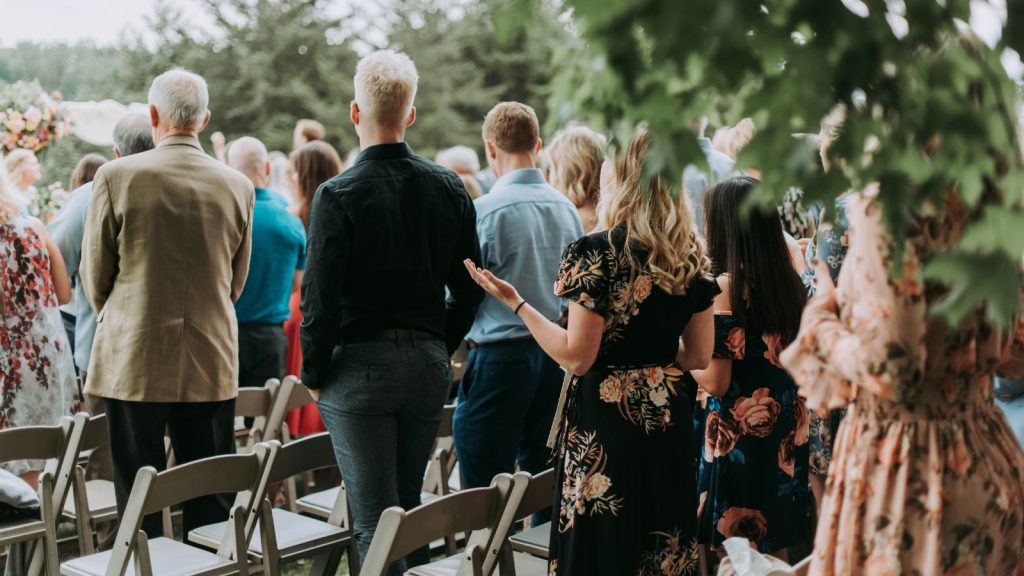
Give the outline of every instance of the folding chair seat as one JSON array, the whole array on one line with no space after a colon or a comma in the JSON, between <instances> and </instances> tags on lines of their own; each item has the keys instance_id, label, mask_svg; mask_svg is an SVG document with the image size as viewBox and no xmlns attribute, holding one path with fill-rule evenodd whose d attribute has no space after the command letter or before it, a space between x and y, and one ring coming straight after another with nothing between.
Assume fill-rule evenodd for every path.
<instances>
[{"instance_id":1,"label":"folding chair seat","mask_svg":"<svg viewBox=\"0 0 1024 576\"><path fill-rule=\"evenodd\" d=\"M96 531L99 525L117 520L117 509L114 485L112 481L103 479L86 480L83 465L75 466L71 496L66 499L62 512L63 518L76 524L80 552L85 555L94 553L96 549ZM105 415L99 415L85 421L81 446L82 452L93 451L109 444L108 430ZM78 510L85 511L79 515Z\"/></svg>"},{"instance_id":2,"label":"folding chair seat","mask_svg":"<svg viewBox=\"0 0 1024 576\"><path fill-rule=\"evenodd\" d=\"M335 574L342 551L347 551L350 574L358 574L358 549L352 534L347 501L341 492L341 496L333 503L331 513L326 521L301 515L284 509L271 509L270 503L263 503L269 512L263 516L270 521L261 521L257 526L262 539L253 539L248 547L248 553L256 565L261 563L268 574L275 575L279 573L281 563L309 557L316 557L312 574ZM279 482L307 471L337 467L329 435L321 433L297 440L281 448L270 474L270 482ZM211 548L222 546L223 523L199 527L189 533L188 538L191 542Z\"/></svg>"},{"instance_id":3,"label":"folding chair seat","mask_svg":"<svg viewBox=\"0 0 1024 576\"><path fill-rule=\"evenodd\" d=\"M64 417L57 426L28 426L0 430L0 462L19 460L46 460L38 489L41 517L17 519L0 522L0 549L15 544L30 542L34 544L27 558L29 562L28 574L56 574L58 564L56 527L58 517L56 511L61 509L70 489L72 472L81 449L83 427L89 416L81 412L74 417Z\"/></svg>"},{"instance_id":4,"label":"folding chair seat","mask_svg":"<svg viewBox=\"0 0 1024 576\"><path fill-rule=\"evenodd\" d=\"M528 483L528 474L518 473L513 476L502 474L496 476L489 487L462 491L445 496L406 512L397 507L388 509L382 516L366 559L363 575L374 576L385 573L389 563L405 556L411 551L444 535L460 532L470 532L464 553L410 569L405 573L410 576L489 576L494 570L501 547L514 521L514 515Z\"/></svg>"},{"instance_id":5,"label":"folding chair seat","mask_svg":"<svg viewBox=\"0 0 1024 576\"><path fill-rule=\"evenodd\" d=\"M552 526L550 521L508 537L501 553L500 564L500 575L505 576L547 576L548 572L547 560L549 556L550 537ZM555 487L555 474L553 469L549 469L529 479L529 484L514 516L516 521L523 520L540 511L552 506L554 501Z\"/></svg>"},{"instance_id":6,"label":"folding chair seat","mask_svg":"<svg viewBox=\"0 0 1024 576\"><path fill-rule=\"evenodd\" d=\"M194 461L159 473L152 467L142 468L137 474L113 549L77 558L60 564L60 573L69 576L98 576L108 574L135 574L147 576L214 576L240 574L248 575L248 566L244 554L237 555L235 550L244 550L255 531L257 520L264 510L260 505L264 498L270 470L280 446L277 442L257 444L251 453L219 456ZM149 539L141 529L143 518L176 504L203 496L228 493L238 494L229 519L224 525L223 543L214 553L165 537Z\"/></svg>"}]
</instances>

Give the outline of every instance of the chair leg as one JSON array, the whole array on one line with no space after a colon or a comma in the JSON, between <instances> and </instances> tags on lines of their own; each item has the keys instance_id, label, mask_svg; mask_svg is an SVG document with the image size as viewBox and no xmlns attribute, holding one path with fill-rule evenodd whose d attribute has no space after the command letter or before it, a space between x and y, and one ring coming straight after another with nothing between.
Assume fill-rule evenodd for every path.
<instances>
[{"instance_id":1,"label":"chair leg","mask_svg":"<svg viewBox=\"0 0 1024 576\"><path fill-rule=\"evenodd\" d=\"M361 560L356 539L354 537L350 539L346 553L349 570L350 575L357 575L360 573L361 565Z\"/></svg>"},{"instance_id":2,"label":"chair leg","mask_svg":"<svg viewBox=\"0 0 1024 576\"><path fill-rule=\"evenodd\" d=\"M335 549L319 555L314 558L312 566L309 572L310 576L334 576L340 563L342 550Z\"/></svg>"}]
</instances>

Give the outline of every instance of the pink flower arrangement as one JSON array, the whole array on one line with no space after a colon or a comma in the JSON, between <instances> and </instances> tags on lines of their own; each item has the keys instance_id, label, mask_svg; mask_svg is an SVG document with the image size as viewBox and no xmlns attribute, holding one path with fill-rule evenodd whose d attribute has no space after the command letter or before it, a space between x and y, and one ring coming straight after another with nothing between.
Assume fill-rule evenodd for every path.
<instances>
[{"instance_id":1,"label":"pink flower arrangement","mask_svg":"<svg viewBox=\"0 0 1024 576\"><path fill-rule=\"evenodd\" d=\"M70 134L70 119L66 118L61 110L62 95L58 90L51 93L45 92L36 81L31 82L17 82L0 90L0 147L7 152L21 147L37 152L47 147L54 142Z\"/></svg>"}]
</instances>

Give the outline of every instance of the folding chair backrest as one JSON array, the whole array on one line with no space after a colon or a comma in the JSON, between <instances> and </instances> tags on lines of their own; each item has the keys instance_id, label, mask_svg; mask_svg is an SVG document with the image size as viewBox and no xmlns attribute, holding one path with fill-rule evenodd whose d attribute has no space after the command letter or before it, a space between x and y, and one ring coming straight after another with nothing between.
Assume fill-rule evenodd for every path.
<instances>
[{"instance_id":1,"label":"folding chair backrest","mask_svg":"<svg viewBox=\"0 0 1024 576\"><path fill-rule=\"evenodd\" d=\"M374 554L378 536L391 539L386 558L388 564L431 542L448 534L486 529L493 520L503 502L501 490L496 484L485 488L467 489L435 500L409 511L396 507L389 508L382 516L367 556L367 565Z\"/></svg>"},{"instance_id":2,"label":"folding chair backrest","mask_svg":"<svg viewBox=\"0 0 1024 576\"><path fill-rule=\"evenodd\" d=\"M516 519L520 520L553 505L555 490L555 470L552 468L534 476L530 479L516 514Z\"/></svg>"},{"instance_id":3,"label":"folding chair backrest","mask_svg":"<svg viewBox=\"0 0 1024 576\"><path fill-rule=\"evenodd\" d=\"M280 448L270 474L270 482L279 482L303 472L332 467L337 465L330 437L327 432L322 432L292 442Z\"/></svg>"},{"instance_id":4,"label":"folding chair backrest","mask_svg":"<svg viewBox=\"0 0 1024 576\"><path fill-rule=\"evenodd\" d=\"M271 384L276 382L276 380L270 380L268 385L260 388L244 387L238 389L238 395L235 401L235 415L254 418L259 417L266 417L271 409L273 398Z\"/></svg>"},{"instance_id":5,"label":"folding chair backrest","mask_svg":"<svg viewBox=\"0 0 1024 576\"><path fill-rule=\"evenodd\" d=\"M293 386L289 392L286 410L292 410L316 402L307 388L294 376L287 376L285 380L291 380Z\"/></svg>"},{"instance_id":6,"label":"folding chair backrest","mask_svg":"<svg viewBox=\"0 0 1024 576\"><path fill-rule=\"evenodd\" d=\"M273 391L272 404L266 416L263 439L268 440L277 438L286 444L288 440L282 432L285 419L296 394L295 389L302 388L311 403L313 401L308 391L303 387L297 385L297 378L293 376L287 376L279 383L275 381L272 387Z\"/></svg>"},{"instance_id":7,"label":"folding chair backrest","mask_svg":"<svg viewBox=\"0 0 1024 576\"><path fill-rule=\"evenodd\" d=\"M0 462L7 462L15 460L58 460L62 455L66 438L66 432L64 424L52 426L29 426L9 428L0 431Z\"/></svg>"},{"instance_id":8,"label":"folding chair backrest","mask_svg":"<svg viewBox=\"0 0 1024 576\"><path fill-rule=\"evenodd\" d=\"M93 450L100 448L109 444L109 434L105 415L101 414L92 417L86 421L82 441L81 451Z\"/></svg>"}]
</instances>

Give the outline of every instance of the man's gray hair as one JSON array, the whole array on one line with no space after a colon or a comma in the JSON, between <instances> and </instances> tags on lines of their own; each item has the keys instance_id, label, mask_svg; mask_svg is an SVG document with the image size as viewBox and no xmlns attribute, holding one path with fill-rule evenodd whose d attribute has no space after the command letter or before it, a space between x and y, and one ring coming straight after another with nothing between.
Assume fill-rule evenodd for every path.
<instances>
[{"instance_id":1,"label":"man's gray hair","mask_svg":"<svg viewBox=\"0 0 1024 576\"><path fill-rule=\"evenodd\" d=\"M462 145L458 145L440 151L436 157L436 162L441 165L461 174L474 174L481 169L479 157L475 150L467 146Z\"/></svg>"},{"instance_id":2,"label":"man's gray hair","mask_svg":"<svg viewBox=\"0 0 1024 576\"><path fill-rule=\"evenodd\" d=\"M172 69L155 78L148 93L148 103L156 107L159 114L171 127L186 130L193 130L198 128L208 110L209 98L206 81L200 76L184 69Z\"/></svg>"},{"instance_id":3,"label":"man's gray hair","mask_svg":"<svg viewBox=\"0 0 1024 576\"><path fill-rule=\"evenodd\" d=\"M122 117L115 126L113 132L113 143L116 150L124 157L154 149L150 119L147 115L140 113L129 113Z\"/></svg>"},{"instance_id":4,"label":"man's gray hair","mask_svg":"<svg viewBox=\"0 0 1024 576\"><path fill-rule=\"evenodd\" d=\"M245 136L233 142L227 155L227 162L229 166L251 178L261 179L266 178L266 167L268 160L268 151L264 144L259 140L253 137Z\"/></svg>"}]
</instances>

